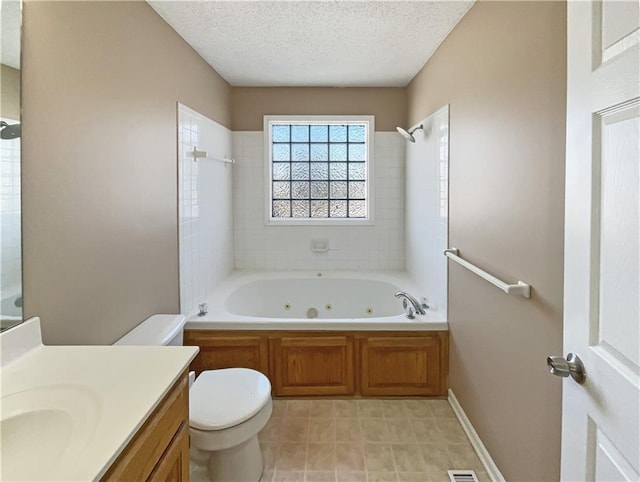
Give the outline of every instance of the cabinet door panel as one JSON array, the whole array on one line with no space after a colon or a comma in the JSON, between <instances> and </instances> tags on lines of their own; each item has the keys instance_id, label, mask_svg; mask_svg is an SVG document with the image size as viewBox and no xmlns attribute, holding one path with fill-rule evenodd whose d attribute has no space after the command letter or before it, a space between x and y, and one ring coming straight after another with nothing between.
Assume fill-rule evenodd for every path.
<instances>
[{"instance_id":1,"label":"cabinet door panel","mask_svg":"<svg viewBox=\"0 0 640 482\"><path fill-rule=\"evenodd\" d=\"M183 423L180 429L163 455L160 461L147 481L151 482L189 482L189 431L187 423Z\"/></svg>"},{"instance_id":2,"label":"cabinet door panel","mask_svg":"<svg viewBox=\"0 0 640 482\"><path fill-rule=\"evenodd\" d=\"M185 335L185 344L199 346L200 351L193 363L191 368L198 374L205 370L228 368L247 368L254 369L268 376L268 342L266 337L256 336L221 336L201 335L191 332Z\"/></svg>"},{"instance_id":3,"label":"cabinet door panel","mask_svg":"<svg viewBox=\"0 0 640 482\"><path fill-rule=\"evenodd\" d=\"M363 396L426 395L443 395L442 370L444 366L441 351L441 345L439 336L419 337L373 337L361 340L361 391Z\"/></svg>"},{"instance_id":4,"label":"cabinet door panel","mask_svg":"<svg viewBox=\"0 0 640 482\"><path fill-rule=\"evenodd\" d=\"M353 338L344 336L317 337L286 337L271 339L271 348L274 366L274 393L279 396L306 395L349 395L354 393L354 361Z\"/></svg>"}]
</instances>

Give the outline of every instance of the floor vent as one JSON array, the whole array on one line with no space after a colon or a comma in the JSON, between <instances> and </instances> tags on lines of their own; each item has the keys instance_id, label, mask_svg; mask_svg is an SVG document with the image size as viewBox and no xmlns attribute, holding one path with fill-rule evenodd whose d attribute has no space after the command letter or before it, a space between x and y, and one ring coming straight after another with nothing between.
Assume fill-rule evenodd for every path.
<instances>
[{"instance_id":1,"label":"floor vent","mask_svg":"<svg viewBox=\"0 0 640 482\"><path fill-rule=\"evenodd\" d=\"M473 470L449 470L448 472L451 482L480 482Z\"/></svg>"}]
</instances>

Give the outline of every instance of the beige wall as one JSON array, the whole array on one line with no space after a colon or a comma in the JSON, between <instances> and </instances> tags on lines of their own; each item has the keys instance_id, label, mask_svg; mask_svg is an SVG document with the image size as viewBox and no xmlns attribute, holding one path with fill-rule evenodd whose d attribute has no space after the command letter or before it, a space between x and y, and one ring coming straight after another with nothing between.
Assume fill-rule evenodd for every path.
<instances>
[{"instance_id":1,"label":"beige wall","mask_svg":"<svg viewBox=\"0 0 640 482\"><path fill-rule=\"evenodd\" d=\"M531 300L511 297L457 265L449 262L449 317L452 342L450 385L507 481L559 480L561 409L561 382L547 373L545 359L548 354L562 353L563 231L566 53L566 5L562 2L479 2L473 7L407 88L409 124L416 122L443 105L450 102L450 245L458 247L463 257L507 280L523 280L534 286Z\"/></svg>"},{"instance_id":2,"label":"beige wall","mask_svg":"<svg viewBox=\"0 0 640 482\"><path fill-rule=\"evenodd\" d=\"M16 120L20 120L20 71L4 64L0 64L0 116Z\"/></svg>"},{"instance_id":3,"label":"beige wall","mask_svg":"<svg viewBox=\"0 0 640 482\"><path fill-rule=\"evenodd\" d=\"M244 87L233 87L232 92L232 130L237 131L263 131L263 115L375 115L376 131L392 131L397 126L403 124L406 118L406 93L404 88L353 88L275 87L260 88Z\"/></svg>"},{"instance_id":4,"label":"beige wall","mask_svg":"<svg viewBox=\"0 0 640 482\"><path fill-rule=\"evenodd\" d=\"M553 480L559 478L560 382L546 373L545 355L561 352L563 184L566 16L564 3L520 2L481 2L475 5L407 89L231 88L144 2L26 2L24 15L25 32L23 77L24 95L24 279L26 315L41 315L46 343L110 343L151 313L178 311L175 103L179 101L234 130L261 130L263 114L375 114L379 131L418 121L446 103L451 103L451 147L450 240L468 259L507 279L523 279L535 287L531 301L509 297L460 267L451 264L449 281L452 346L451 386L507 480Z\"/></svg>"},{"instance_id":5,"label":"beige wall","mask_svg":"<svg viewBox=\"0 0 640 482\"><path fill-rule=\"evenodd\" d=\"M144 2L26 2L24 9L23 78L24 303L26 316L41 315L45 344L109 344L152 313L178 311L177 182L176 102L181 102L226 126L230 126L230 87Z\"/></svg>"}]
</instances>

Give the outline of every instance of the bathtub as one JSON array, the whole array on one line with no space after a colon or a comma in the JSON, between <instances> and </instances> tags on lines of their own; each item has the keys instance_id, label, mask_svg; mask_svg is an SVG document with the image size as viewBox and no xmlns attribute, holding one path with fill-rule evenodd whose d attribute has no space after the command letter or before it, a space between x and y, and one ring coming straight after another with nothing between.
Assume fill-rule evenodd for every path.
<instances>
[{"instance_id":1,"label":"bathtub","mask_svg":"<svg viewBox=\"0 0 640 482\"><path fill-rule=\"evenodd\" d=\"M394 297L395 292L401 290L420 298L429 294L420 292L405 272L314 272L293 271L289 272L234 272L216 288L204 302L208 304L208 315L198 316L196 311L190 314L185 329L190 330L317 330L412 331L440 331L449 329L444 312L429 308L426 315L418 315L412 320L405 317L401 301Z\"/></svg>"}]
</instances>

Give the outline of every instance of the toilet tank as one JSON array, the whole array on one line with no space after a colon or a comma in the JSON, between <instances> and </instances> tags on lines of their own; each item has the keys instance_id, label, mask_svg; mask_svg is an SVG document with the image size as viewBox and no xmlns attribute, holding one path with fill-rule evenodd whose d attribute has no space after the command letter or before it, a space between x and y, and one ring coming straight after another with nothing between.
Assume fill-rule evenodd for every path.
<instances>
[{"instance_id":1,"label":"toilet tank","mask_svg":"<svg viewBox=\"0 0 640 482\"><path fill-rule=\"evenodd\" d=\"M166 314L157 314L149 317L121 338L114 343L114 345L155 346L165 346L170 345L179 346L183 346L183 332L186 319L184 315Z\"/></svg>"}]
</instances>

